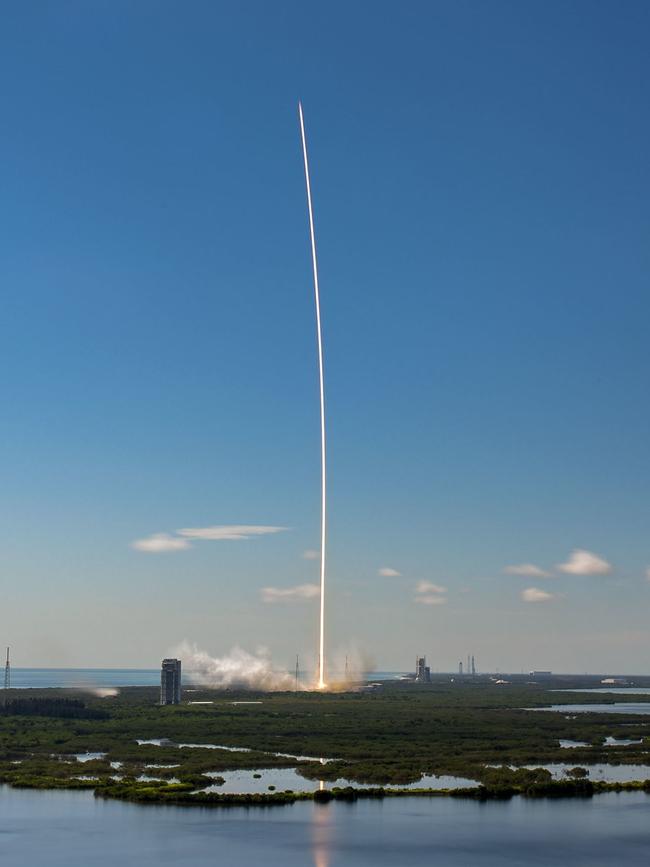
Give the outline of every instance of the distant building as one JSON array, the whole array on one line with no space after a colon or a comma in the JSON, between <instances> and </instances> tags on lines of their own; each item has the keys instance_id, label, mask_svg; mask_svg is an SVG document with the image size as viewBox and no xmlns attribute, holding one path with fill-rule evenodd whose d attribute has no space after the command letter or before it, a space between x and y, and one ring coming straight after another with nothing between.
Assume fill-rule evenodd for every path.
<instances>
[{"instance_id":1,"label":"distant building","mask_svg":"<svg viewBox=\"0 0 650 867\"><path fill-rule=\"evenodd\" d=\"M548 677L552 676L552 671L548 670L534 670L530 672L530 676L537 677Z\"/></svg>"},{"instance_id":2,"label":"distant building","mask_svg":"<svg viewBox=\"0 0 650 867\"><path fill-rule=\"evenodd\" d=\"M416 657L416 667L415 680L419 683L427 683L431 682L430 669L426 664L426 657Z\"/></svg>"},{"instance_id":3,"label":"distant building","mask_svg":"<svg viewBox=\"0 0 650 867\"><path fill-rule=\"evenodd\" d=\"M162 660L161 675L161 686L160 705L166 705L180 704L181 699L181 660L172 658Z\"/></svg>"},{"instance_id":4,"label":"distant building","mask_svg":"<svg viewBox=\"0 0 650 867\"><path fill-rule=\"evenodd\" d=\"M621 677L609 677L601 680L600 683L606 685L612 685L625 686L629 684L627 678Z\"/></svg>"}]
</instances>

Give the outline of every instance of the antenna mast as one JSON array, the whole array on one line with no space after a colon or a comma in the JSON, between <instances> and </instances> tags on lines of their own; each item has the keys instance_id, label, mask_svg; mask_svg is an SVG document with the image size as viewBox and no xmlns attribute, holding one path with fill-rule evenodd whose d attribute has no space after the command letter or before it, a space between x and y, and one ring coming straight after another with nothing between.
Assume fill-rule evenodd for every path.
<instances>
[{"instance_id":1,"label":"antenna mast","mask_svg":"<svg viewBox=\"0 0 650 867\"><path fill-rule=\"evenodd\" d=\"M4 675L4 688L3 705L6 706L8 689L9 691L11 684L10 654L10 649L11 648L7 647L6 652L6 661Z\"/></svg>"}]
</instances>

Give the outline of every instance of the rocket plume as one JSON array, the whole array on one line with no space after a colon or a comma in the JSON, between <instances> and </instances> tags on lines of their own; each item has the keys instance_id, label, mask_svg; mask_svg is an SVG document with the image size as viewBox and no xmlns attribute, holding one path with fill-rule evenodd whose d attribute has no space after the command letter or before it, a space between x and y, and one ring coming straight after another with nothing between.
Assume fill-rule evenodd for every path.
<instances>
[{"instance_id":1,"label":"rocket plume","mask_svg":"<svg viewBox=\"0 0 650 867\"><path fill-rule=\"evenodd\" d=\"M310 232L316 316L319 374L321 441L321 537L320 560L320 610L319 627L318 688L322 690L326 686L324 678L325 666L324 636L325 592L326 496L326 442L323 351L321 324L319 285L311 189L305 130L302 106L299 101L298 107L304 164Z\"/></svg>"}]
</instances>

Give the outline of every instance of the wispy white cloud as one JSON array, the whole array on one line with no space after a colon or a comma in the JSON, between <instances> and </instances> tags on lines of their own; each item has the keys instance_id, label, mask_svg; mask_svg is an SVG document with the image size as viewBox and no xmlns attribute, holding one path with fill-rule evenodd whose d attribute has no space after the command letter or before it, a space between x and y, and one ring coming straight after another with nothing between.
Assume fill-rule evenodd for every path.
<instances>
[{"instance_id":1,"label":"wispy white cloud","mask_svg":"<svg viewBox=\"0 0 650 867\"><path fill-rule=\"evenodd\" d=\"M307 560L317 560L320 556L320 551L313 549L308 549L303 552L302 557Z\"/></svg>"},{"instance_id":2,"label":"wispy white cloud","mask_svg":"<svg viewBox=\"0 0 650 867\"><path fill-rule=\"evenodd\" d=\"M503 570L506 574L530 577L536 577L540 578L549 577L551 573L531 563L523 563L507 566Z\"/></svg>"},{"instance_id":3,"label":"wispy white cloud","mask_svg":"<svg viewBox=\"0 0 650 867\"><path fill-rule=\"evenodd\" d=\"M419 604L428 605L444 605L447 601L447 588L443 586L424 580L417 582L415 593L414 601Z\"/></svg>"},{"instance_id":4,"label":"wispy white cloud","mask_svg":"<svg viewBox=\"0 0 650 867\"><path fill-rule=\"evenodd\" d=\"M416 595L415 602L419 604L430 605L444 605L447 601L446 595L434 594L423 594L421 595Z\"/></svg>"},{"instance_id":5,"label":"wispy white cloud","mask_svg":"<svg viewBox=\"0 0 650 867\"><path fill-rule=\"evenodd\" d=\"M157 533L145 538L133 541L130 546L135 549L147 553L164 553L189 549L193 541L198 540L220 541L224 540L233 541L243 540L259 536L278 533L289 529L284 527L256 525L220 525L204 528L187 528L176 530L175 534L163 533Z\"/></svg>"},{"instance_id":6,"label":"wispy white cloud","mask_svg":"<svg viewBox=\"0 0 650 867\"><path fill-rule=\"evenodd\" d=\"M548 602L558 598L557 594L547 592L538 588L532 587L526 589L521 592L521 598L524 602L531 603L539 603Z\"/></svg>"},{"instance_id":7,"label":"wispy white cloud","mask_svg":"<svg viewBox=\"0 0 650 867\"><path fill-rule=\"evenodd\" d=\"M420 581L416 586L416 594L422 594L427 593L444 594L447 592L447 588L443 586L427 581Z\"/></svg>"},{"instance_id":8,"label":"wispy white cloud","mask_svg":"<svg viewBox=\"0 0 650 867\"><path fill-rule=\"evenodd\" d=\"M378 570L378 574L383 577L400 577L402 573L395 569L390 567L383 567Z\"/></svg>"},{"instance_id":9,"label":"wispy white cloud","mask_svg":"<svg viewBox=\"0 0 650 867\"><path fill-rule=\"evenodd\" d=\"M319 595L319 586L315 584L304 584L288 588L266 587L261 589L260 594L262 599L265 603L288 602L311 599Z\"/></svg>"},{"instance_id":10,"label":"wispy white cloud","mask_svg":"<svg viewBox=\"0 0 650 867\"><path fill-rule=\"evenodd\" d=\"M176 531L178 535L185 538L201 540L218 541L226 540L231 541L236 541L258 536L279 533L287 530L287 527L255 525L219 525L202 528L184 528Z\"/></svg>"},{"instance_id":11,"label":"wispy white cloud","mask_svg":"<svg viewBox=\"0 0 650 867\"><path fill-rule=\"evenodd\" d=\"M608 562L595 554L583 549L574 549L566 563L558 564L557 568L561 571L567 574L578 575L600 575L609 574L612 570L612 565Z\"/></svg>"},{"instance_id":12,"label":"wispy white cloud","mask_svg":"<svg viewBox=\"0 0 650 867\"><path fill-rule=\"evenodd\" d=\"M189 541L183 538L179 538L165 533L157 533L145 538L134 540L130 546L137 550L148 553L164 553L184 550L191 547Z\"/></svg>"}]
</instances>

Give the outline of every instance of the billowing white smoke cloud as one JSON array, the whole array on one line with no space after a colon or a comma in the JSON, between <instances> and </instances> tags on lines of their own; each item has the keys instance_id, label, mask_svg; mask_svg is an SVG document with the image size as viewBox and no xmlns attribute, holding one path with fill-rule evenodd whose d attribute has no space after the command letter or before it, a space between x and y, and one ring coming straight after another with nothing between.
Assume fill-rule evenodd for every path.
<instances>
[{"instance_id":1,"label":"billowing white smoke cloud","mask_svg":"<svg viewBox=\"0 0 650 867\"><path fill-rule=\"evenodd\" d=\"M189 642L184 642L175 650L174 655L182 660L183 669L186 676L191 682L212 688L227 688L231 687L265 691L282 691L295 689L295 678L287 672L274 670L268 651L260 648L255 655L235 646L228 655L221 657L213 657Z\"/></svg>"}]
</instances>

